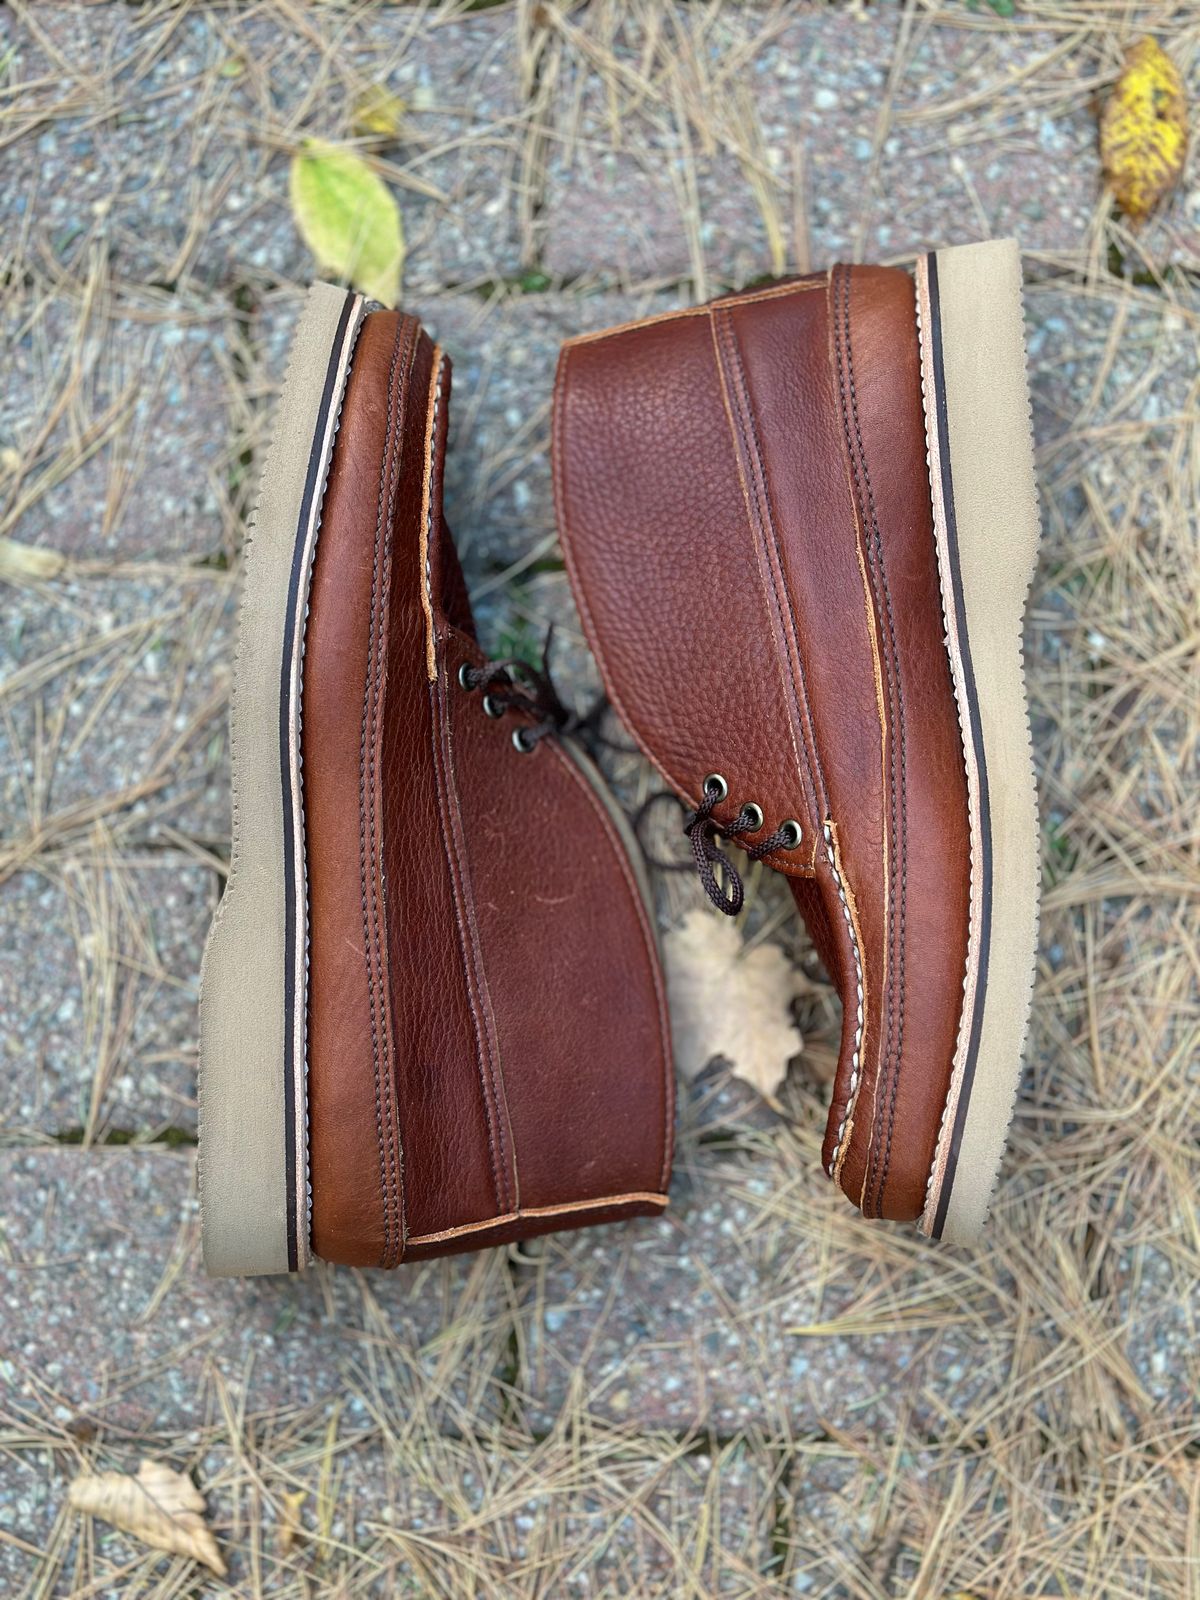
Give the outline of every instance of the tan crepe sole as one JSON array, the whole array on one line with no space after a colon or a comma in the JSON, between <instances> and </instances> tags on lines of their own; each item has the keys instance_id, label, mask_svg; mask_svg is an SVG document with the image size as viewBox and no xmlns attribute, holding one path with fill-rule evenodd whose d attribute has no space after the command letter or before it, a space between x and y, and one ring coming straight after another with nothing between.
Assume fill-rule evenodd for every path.
<instances>
[{"instance_id":1,"label":"tan crepe sole","mask_svg":"<svg viewBox=\"0 0 1200 1600\"><path fill-rule=\"evenodd\" d=\"M920 1227L929 1235L963 1243L975 1238L984 1220L998 1173L1020 1077L1036 954L1039 877L1038 821L1022 660L1022 615L1035 564L1039 529L1025 361L1019 256L1014 240L950 248L920 260L916 278L929 469L947 642L968 778L971 849L969 945L961 1017L950 1089L941 1124Z\"/></svg>"},{"instance_id":2,"label":"tan crepe sole","mask_svg":"<svg viewBox=\"0 0 1200 1600\"><path fill-rule=\"evenodd\" d=\"M305 1040L307 985L307 911L300 747L300 715L305 619L322 502L353 346L365 310L362 298L319 283L310 290L296 333L245 555L231 710L233 832L230 874L209 935L201 976L199 1086L199 1164L203 1253L208 1272L217 1275L265 1274L301 1269L310 1257Z\"/></svg>"}]
</instances>

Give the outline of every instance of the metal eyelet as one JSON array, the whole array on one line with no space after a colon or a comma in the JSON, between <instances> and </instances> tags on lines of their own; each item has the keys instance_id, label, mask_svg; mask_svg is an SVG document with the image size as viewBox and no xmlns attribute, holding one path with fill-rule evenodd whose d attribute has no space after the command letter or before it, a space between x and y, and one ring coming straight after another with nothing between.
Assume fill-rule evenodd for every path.
<instances>
[{"instance_id":1,"label":"metal eyelet","mask_svg":"<svg viewBox=\"0 0 1200 1600\"><path fill-rule=\"evenodd\" d=\"M792 850L797 848L801 842L803 835L801 825L793 819L786 819L780 826L780 832L787 831L788 837L781 845L783 850Z\"/></svg>"},{"instance_id":2,"label":"metal eyelet","mask_svg":"<svg viewBox=\"0 0 1200 1600\"><path fill-rule=\"evenodd\" d=\"M513 746L519 753L527 755L534 753L538 741L527 739L528 730L522 726L518 726L513 730L512 737Z\"/></svg>"},{"instance_id":3,"label":"metal eyelet","mask_svg":"<svg viewBox=\"0 0 1200 1600\"><path fill-rule=\"evenodd\" d=\"M706 795L715 791L715 799L718 804L727 798L729 790L727 781L721 773L711 773L705 777L703 788Z\"/></svg>"},{"instance_id":4,"label":"metal eyelet","mask_svg":"<svg viewBox=\"0 0 1200 1600\"><path fill-rule=\"evenodd\" d=\"M749 825L747 831L756 832L762 828L764 821L764 815L760 806L753 802L746 802L742 808L742 814L747 817Z\"/></svg>"},{"instance_id":5,"label":"metal eyelet","mask_svg":"<svg viewBox=\"0 0 1200 1600\"><path fill-rule=\"evenodd\" d=\"M505 706L491 694L486 694L482 701L482 709L487 716L494 719L502 718L505 713Z\"/></svg>"},{"instance_id":6,"label":"metal eyelet","mask_svg":"<svg viewBox=\"0 0 1200 1600\"><path fill-rule=\"evenodd\" d=\"M457 676L460 687L469 692L473 690L475 686L470 679L472 669L469 663L464 661L459 667Z\"/></svg>"}]
</instances>

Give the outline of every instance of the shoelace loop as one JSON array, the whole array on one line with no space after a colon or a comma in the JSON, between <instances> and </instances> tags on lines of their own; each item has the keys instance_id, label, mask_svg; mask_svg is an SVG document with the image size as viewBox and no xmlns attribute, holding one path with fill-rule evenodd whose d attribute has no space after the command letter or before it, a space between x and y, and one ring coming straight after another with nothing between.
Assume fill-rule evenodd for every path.
<instances>
[{"instance_id":1,"label":"shoelace loop","mask_svg":"<svg viewBox=\"0 0 1200 1600\"><path fill-rule=\"evenodd\" d=\"M763 824L763 810L752 802L745 803L731 822L722 827L713 820L712 813L729 792L725 780L716 773L706 778L701 804L685 816L683 830L689 839L697 873L710 901L718 910L731 917L739 915L744 902L744 883L736 868L717 843L718 838L729 840L757 831ZM776 851L795 849L802 836L800 826L789 818L766 838L745 849L752 861L762 860Z\"/></svg>"}]
</instances>

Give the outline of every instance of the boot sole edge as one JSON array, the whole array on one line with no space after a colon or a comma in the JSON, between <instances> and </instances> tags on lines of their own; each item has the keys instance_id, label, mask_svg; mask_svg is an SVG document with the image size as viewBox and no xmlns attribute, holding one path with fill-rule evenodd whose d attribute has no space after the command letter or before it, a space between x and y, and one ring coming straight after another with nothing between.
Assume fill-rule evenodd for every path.
<instances>
[{"instance_id":1,"label":"boot sole edge","mask_svg":"<svg viewBox=\"0 0 1200 1600\"><path fill-rule=\"evenodd\" d=\"M1036 957L1039 875L1037 803L1022 655L1023 612L1036 561L1039 527L1025 354L1019 254L1014 240L944 249L921 259L916 278L929 470L946 633L968 781L971 847L970 927L960 1026L947 1102L942 1115L920 1226L929 1236L962 1243L976 1238L986 1216L1000 1167L1021 1074Z\"/></svg>"},{"instance_id":2,"label":"boot sole edge","mask_svg":"<svg viewBox=\"0 0 1200 1600\"><path fill-rule=\"evenodd\" d=\"M366 308L361 297L324 284L312 286L297 326L245 549L230 715L233 825L230 871L206 944L200 985L199 1174L202 1246L206 1270L216 1277L300 1271L309 1261L309 1192L305 1032L308 939L300 728L305 619L322 503L353 347Z\"/></svg>"}]
</instances>

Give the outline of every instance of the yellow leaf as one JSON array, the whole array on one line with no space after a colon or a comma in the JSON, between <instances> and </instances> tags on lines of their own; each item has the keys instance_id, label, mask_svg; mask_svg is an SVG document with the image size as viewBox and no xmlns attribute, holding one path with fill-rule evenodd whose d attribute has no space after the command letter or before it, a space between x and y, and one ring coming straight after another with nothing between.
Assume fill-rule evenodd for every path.
<instances>
[{"instance_id":1,"label":"yellow leaf","mask_svg":"<svg viewBox=\"0 0 1200 1600\"><path fill-rule=\"evenodd\" d=\"M1176 66L1152 37L1145 37L1128 50L1122 72L1101 114L1101 152L1109 185L1121 209L1135 222L1144 219L1181 176L1187 149L1187 111L1181 79Z\"/></svg>"},{"instance_id":2,"label":"yellow leaf","mask_svg":"<svg viewBox=\"0 0 1200 1600\"><path fill-rule=\"evenodd\" d=\"M292 209L300 232L322 268L387 306L394 306L399 298L404 246L401 216L393 196L364 160L355 153L320 141L308 140L292 161L290 184Z\"/></svg>"},{"instance_id":3,"label":"yellow leaf","mask_svg":"<svg viewBox=\"0 0 1200 1600\"><path fill-rule=\"evenodd\" d=\"M791 1017L791 1000L812 985L775 945L763 944L747 952L735 923L702 910L689 912L664 938L664 956L677 1064L685 1079L694 1078L715 1055L728 1060L732 1073L769 1099L785 1078L788 1062L802 1050L802 1038Z\"/></svg>"},{"instance_id":4,"label":"yellow leaf","mask_svg":"<svg viewBox=\"0 0 1200 1600\"><path fill-rule=\"evenodd\" d=\"M404 116L408 108L404 100L392 94L381 86L373 86L359 95L354 105L352 117L353 131L361 137L397 138L402 130Z\"/></svg>"},{"instance_id":5,"label":"yellow leaf","mask_svg":"<svg viewBox=\"0 0 1200 1600\"><path fill-rule=\"evenodd\" d=\"M189 1477L153 1460L142 1460L136 1478L119 1471L85 1475L75 1480L69 1487L69 1503L77 1509L108 1522L151 1547L195 1559L222 1577L227 1573L214 1538L203 1519L205 1502Z\"/></svg>"},{"instance_id":6,"label":"yellow leaf","mask_svg":"<svg viewBox=\"0 0 1200 1600\"><path fill-rule=\"evenodd\" d=\"M300 1517L300 1508L307 1496L307 1489L299 1489L292 1491L283 1491L281 1513L277 1541L278 1550L282 1554L289 1553L302 1532L302 1525Z\"/></svg>"},{"instance_id":7,"label":"yellow leaf","mask_svg":"<svg viewBox=\"0 0 1200 1600\"><path fill-rule=\"evenodd\" d=\"M55 577L65 569L68 560L59 552L51 549L29 545L11 538L0 536L0 580L15 583L22 580L43 580Z\"/></svg>"}]
</instances>

